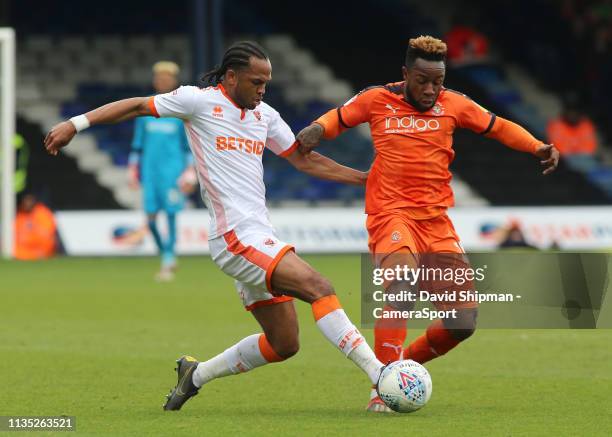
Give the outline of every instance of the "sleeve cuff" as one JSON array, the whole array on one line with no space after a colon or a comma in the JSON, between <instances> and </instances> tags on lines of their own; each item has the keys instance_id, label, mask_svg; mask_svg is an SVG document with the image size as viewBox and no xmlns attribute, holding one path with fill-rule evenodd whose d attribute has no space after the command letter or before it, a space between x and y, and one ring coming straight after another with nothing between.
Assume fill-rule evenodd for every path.
<instances>
[{"instance_id":1,"label":"sleeve cuff","mask_svg":"<svg viewBox=\"0 0 612 437\"><path fill-rule=\"evenodd\" d=\"M160 118L160 116L156 108L154 100L154 96L151 96L148 101L148 105L152 115L157 118Z\"/></svg>"},{"instance_id":2,"label":"sleeve cuff","mask_svg":"<svg viewBox=\"0 0 612 437\"><path fill-rule=\"evenodd\" d=\"M299 144L300 143L296 140L288 149L278 155L284 158L285 158L289 156L298 148Z\"/></svg>"}]
</instances>

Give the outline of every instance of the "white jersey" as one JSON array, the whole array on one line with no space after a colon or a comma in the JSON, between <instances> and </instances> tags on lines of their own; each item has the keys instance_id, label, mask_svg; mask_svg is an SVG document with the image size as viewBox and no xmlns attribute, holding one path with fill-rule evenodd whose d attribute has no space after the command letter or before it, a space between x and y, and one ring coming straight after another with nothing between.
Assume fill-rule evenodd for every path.
<instances>
[{"instance_id":1,"label":"white jersey","mask_svg":"<svg viewBox=\"0 0 612 437\"><path fill-rule=\"evenodd\" d=\"M182 118L194 159L203 198L211 217L210 239L220 236L233 229L247 219L255 224L271 226L265 200L262 157L264 149L268 148L277 155L286 156L293 152L297 146L294 135L277 111L265 103L260 103L255 110L242 109L235 104L221 84L216 87L200 88L193 86L183 86L169 93L153 96L150 101L151 112L156 116Z\"/></svg>"}]
</instances>

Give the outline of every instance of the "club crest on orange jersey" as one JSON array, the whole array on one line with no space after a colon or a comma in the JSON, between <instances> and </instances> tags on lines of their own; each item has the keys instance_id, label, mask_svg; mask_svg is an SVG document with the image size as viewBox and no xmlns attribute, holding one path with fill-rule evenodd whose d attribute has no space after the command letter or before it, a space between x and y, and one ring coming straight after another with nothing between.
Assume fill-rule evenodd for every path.
<instances>
[{"instance_id":1,"label":"club crest on orange jersey","mask_svg":"<svg viewBox=\"0 0 612 437\"><path fill-rule=\"evenodd\" d=\"M223 110L221 106L215 106L212 113L213 117L223 118Z\"/></svg>"},{"instance_id":2,"label":"club crest on orange jersey","mask_svg":"<svg viewBox=\"0 0 612 437\"><path fill-rule=\"evenodd\" d=\"M391 235L391 239L393 242L397 242L401 240L401 233L398 231L393 231L393 233Z\"/></svg>"},{"instance_id":3,"label":"club crest on orange jersey","mask_svg":"<svg viewBox=\"0 0 612 437\"><path fill-rule=\"evenodd\" d=\"M436 103L432 108L432 112L436 115L440 115L444 114L444 108L440 105Z\"/></svg>"}]
</instances>

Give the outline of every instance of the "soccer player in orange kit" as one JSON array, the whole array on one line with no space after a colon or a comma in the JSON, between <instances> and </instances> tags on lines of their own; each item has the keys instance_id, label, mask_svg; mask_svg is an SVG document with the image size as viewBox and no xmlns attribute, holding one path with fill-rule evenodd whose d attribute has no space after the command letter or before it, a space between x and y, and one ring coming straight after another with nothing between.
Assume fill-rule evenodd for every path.
<instances>
[{"instance_id":1,"label":"soccer player in orange kit","mask_svg":"<svg viewBox=\"0 0 612 437\"><path fill-rule=\"evenodd\" d=\"M428 35L410 40L402 70L404 81L365 89L340 107L329 111L299 133L300 151L306 154L319 145L319 140L335 138L345 130L366 122L370 125L375 152L375 158L367 180L365 205L370 249L377 267L386 268L423 265L425 254L436 254L433 262L437 267L446 266L455 267L468 266L457 234L445 210L454 204L449 166L453 159L452 136L456 128L465 128L494 139L516 150L533 154L541 160L545 176L556 169L560 153L552 146L536 139L523 128L488 111L463 94L443 87L445 75L446 43ZM435 320L422 335L404 348L406 336L406 319L377 319L374 331L376 357L384 363L401 359L411 359L423 363L444 354L472 335L476 326L477 302L448 302L436 305L438 309L457 309L455 318ZM372 389L367 410L377 412L390 411ZM389 281L384 284L387 293L406 289L407 283ZM432 290L441 293L448 289L449 284L434 284Z\"/></svg>"}]
</instances>

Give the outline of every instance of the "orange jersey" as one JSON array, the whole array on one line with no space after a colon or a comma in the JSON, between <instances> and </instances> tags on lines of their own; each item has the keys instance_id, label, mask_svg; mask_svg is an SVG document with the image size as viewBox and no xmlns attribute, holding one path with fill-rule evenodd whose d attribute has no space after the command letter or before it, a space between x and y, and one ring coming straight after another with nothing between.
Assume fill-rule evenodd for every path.
<instances>
[{"instance_id":1,"label":"orange jersey","mask_svg":"<svg viewBox=\"0 0 612 437\"><path fill-rule=\"evenodd\" d=\"M442 90L434 106L428 112L420 112L403 99L403 82L369 89L359 94L339 109L340 122L347 128L366 122L370 124L375 151L375 157L366 188L366 213L371 214L395 208L448 207L453 205L454 199L450 185L451 175L449 168L455 153L452 147L452 136L456 127L464 127L479 133L486 133L493 125L495 116L462 94L446 89Z\"/></svg>"},{"instance_id":2,"label":"orange jersey","mask_svg":"<svg viewBox=\"0 0 612 437\"><path fill-rule=\"evenodd\" d=\"M547 126L547 134L549 142L554 145L562 155L579 154L594 154L597 148L597 138L595 128L592 122L584 117L577 125L573 125L566 123L563 119L559 118L549 122Z\"/></svg>"},{"instance_id":3,"label":"orange jersey","mask_svg":"<svg viewBox=\"0 0 612 437\"><path fill-rule=\"evenodd\" d=\"M497 117L461 93L443 88L434 106L426 112L420 112L404 99L404 83L400 82L364 90L335 111L331 111L317 120L325 129L325 138L334 137L344 129L353 127L366 122L370 125L375 152L375 157L366 186L366 213L373 214L400 208L414 211L415 218L435 217L454 204L454 197L450 186L451 174L448 168L454 157L452 136L456 128L466 128L480 134L488 134L515 149L532 152L540 143L519 126Z\"/></svg>"},{"instance_id":4,"label":"orange jersey","mask_svg":"<svg viewBox=\"0 0 612 437\"><path fill-rule=\"evenodd\" d=\"M15 238L14 254L16 259L25 260L31 260L47 258L53 256L56 250L56 240L55 238L56 226L53 214L47 207L40 203L38 203L31 212L18 211L16 215L14 224Z\"/></svg>"}]
</instances>

